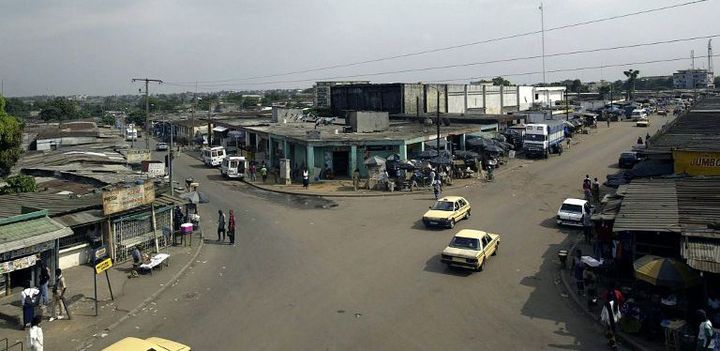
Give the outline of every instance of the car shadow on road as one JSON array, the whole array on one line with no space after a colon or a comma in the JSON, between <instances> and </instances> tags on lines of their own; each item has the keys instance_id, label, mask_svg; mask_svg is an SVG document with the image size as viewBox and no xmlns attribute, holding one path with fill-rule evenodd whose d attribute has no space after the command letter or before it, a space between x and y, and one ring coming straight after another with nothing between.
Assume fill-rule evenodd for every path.
<instances>
[{"instance_id":1,"label":"car shadow on road","mask_svg":"<svg viewBox=\"0 0 720 351\"><path fill-rule=\"evenodd\" d=\"M209 174L211 175L207 175L206 178L211 181L222 181L227 180L220 174Z\"/></svg>"},{"instance_id":2,"label":"car shadow on road","mask_svg":"<svg viewBox=\"0 0 720 351\"><path fill-rule=\"evenodd\" d=\"M563 233L564 234L569 235L577 233L581 230L579 229L574 227L560 226L556 223L556 221L555 217L550 217L539 223L543 227L557 230Z\"/></svg>"},{"instance_id":3,"label":"car shadow on road","mask_svg":"<svg viewBox=\"0 0 720 351\"><path fill-rule=\"evenodd\" d=\"M203 164L190 164L189 167L192 168L203 169L207 169L208 167Z\"/></svg>"},{"instance_id":4,"label":"car shadow on road","mask_svg":"<svg viewBox=\"0 0 720 351\"><path fill-rule=\"evenodd\" d=\"M441 262L441 255L437 254L432 257L427 261L425 266L424 271L429 272L455 276L462 277L466 277L474 273L470 270L452 267L449 267Z\"/></svg>"},{"instance_id":5,"label":"car shadow on road","mask_svg":"<svg viewBox=\"0 0 720 351\"><path fill-rule=\"evenodd\" d=\"M426 227L421 219L415 221L412 226L411 229L413 229L431 232L439 232L447 230L448 228L440 226L436 226Z\"/></svg>"}]
</instances>

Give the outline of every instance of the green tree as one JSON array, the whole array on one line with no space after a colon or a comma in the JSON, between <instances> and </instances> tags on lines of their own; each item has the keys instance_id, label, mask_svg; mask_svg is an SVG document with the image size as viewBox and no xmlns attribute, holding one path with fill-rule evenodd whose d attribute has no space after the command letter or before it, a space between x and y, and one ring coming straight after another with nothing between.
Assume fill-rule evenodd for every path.
<instances>
[{"instance_id":1,"label":"green tree","mask_svg":"<svg viewBox=\"0 0 720 351\"><path fill-rule=\"evenodd\" d=\"M714 78L714 84L716 88L719 87L720 87L720 76L718 76Z\"/></svg>"},{"instance_id":2,"label":"green tree","mask_svg":"<svg viewBox=\"0 0 720 351\"><path fill-rule=\"evenodd\" d=\"M78 105L74 102L62 97L58 97L45 103L44 103L39 116L46 122L53 121L72 120L80 118L84 115L79 112Z\"/></svg>"},{"instance_id":3,"label":"green tree","mask_svg":"<svg viewBox=\"0 0 720 351\"><path fill-rule=\"evenodd\" d=\"M634 97L635 83L640 72L639 70L635 70L631 69L623 72L626 77L628 77L627 82L627 99L629 100L633 98Z\"/></svg>"},{"instance_id":4,"label":"green tree","mask_svg":"<svg viewBox=\"0 0 720 351\"><path fill-rule=\"evenodd\" d=\"M19 120L5 112L5 99L0 95L0 176L5 176L9 173L11 168L19 159L22 151L21 147L22 141L22 132L23 126Z\"/></svg>"},{"instance_id":5,"label":"green tree","mask_svg":"<svg viewBox=\"0 0 720 351\"><path fill-rule=\"evenodd\" d=\"M507 86L511 85L511 82L499 76L492 79L492 81L493 85L498 86Z\"/></svg>"},{"instance_id":6,"label":"green tree","mask_svg":"<svg viewBox=\"0 0 720 351\"><path fill-rule=\"evenodd\" d=\"M11 193L22 193L33 192L37 191L37 185L34 177L25 175L17 175L6 178L7 186L1 189L0 189L2 193L6 194Z\"/></svg>"},{"instance_id":7,"label":"green tree","mask_svg":"<svg viewBox=\"0 0 720 351\"><path fill-rule=\"evenodd\" d=\"M101 119L101 124L108 126L114 126L115 124L115 118L113 115L109 114L105 114Z\"/></svg>"},{"instance_id":8,"label":"green tree","mask_svg":"<svg viewBox=\"0 0 720 351\"><path fill-rule=\"evenodd\" d=\"M134 126L144 126L145 124L146 114L144 110L134 110L127 114L128 115L127 119L127 123L132 123L136 125Z\"/></svg>"},{"instance_id":9,"label":"green tree","mask_svg":"<svg viewBox=\"0 0 720 351\"><path fill-rule=\"evenodd\" d=\"M25 103L22 99L16 98L7 98L5 102L6 103L5 107L5 111L10 115L14 116L20 119L25 119L30 117L30 113L32 109L32 105Z\"/></svg>"}]
</instances>

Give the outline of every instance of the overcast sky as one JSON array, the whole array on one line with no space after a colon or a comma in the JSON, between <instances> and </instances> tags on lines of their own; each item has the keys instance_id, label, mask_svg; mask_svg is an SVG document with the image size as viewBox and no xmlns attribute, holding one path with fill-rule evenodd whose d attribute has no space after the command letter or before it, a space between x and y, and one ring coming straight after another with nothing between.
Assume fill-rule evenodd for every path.
<instances>
[{"instance_id":1,"label":"overcast sky","mask_svg":"<svg viewBox=\"0 0 720 351\"><path fill-rule=\"evenodd\" d=\"M541 55L540 34L424 55L331 70L250 80L240 79L354 62L539 30L540 14L537 1L521 0L228 0L222 1L144 0L101 1L93 0L1 0L0 5L0 73L6 96L89 94L100 95L136 93L141 84L130 82L133 77L149 77L171 82L234 80L227 82L200 83L199 91L311 87L313 81L359 74ZM546 33L546 53L602 48L689 37L720 34L720 0L709 0L695 5ZM670 75L674 70L691 67L690 50L695 49L696 67L707 67L707 39L687 42L578 55L546 58L546 71L687 57L680 61L547 74L547 82L577 77L584 81L621 79L623 69L638 68L642 75ZM545 27L548 28L690 1L685 0L544 0ZM470 77L488 77L542 71L541 59L535 59L448 69L350 78L382 82L411 82L453 79L466 83ZM542 82L542 73L506 76L513 84ZM166 93L195 90L191 87L164 84L152 87L151 92ZM720 53L720 40L716 40L716 53Z\"/></svg>"}]
</instances>

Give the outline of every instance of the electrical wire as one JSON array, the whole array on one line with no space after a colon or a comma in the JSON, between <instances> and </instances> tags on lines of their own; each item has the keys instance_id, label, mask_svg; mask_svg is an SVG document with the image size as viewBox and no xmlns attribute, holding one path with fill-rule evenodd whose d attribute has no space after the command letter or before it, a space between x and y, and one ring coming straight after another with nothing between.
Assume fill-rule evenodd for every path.
<instances>
[{"instance_id":1,"label":"electrical wire","mask_svg":"<svg viewBox=\"0 0 720 351\"><path fill-rule=\"evenodd\" d=\"M243 85L266 85L286 83L296 83L312 81L318 81L364 77L377 76L403 73L422 72L455 68L477 66L499 63L504 63L517 61L537 59L541 57L540 55L527 56L467 63L416 68L389 71L355 74L312 79L307 79L261 82L257 82L239 83ZM707 35L657 41L601 48L578 50L546 54L545 57L556 57L567 56L618 50L683 42L705 39L709 39L720 36L720 34ZM237 83L218 83L216 84L202 84L201 87L208 88L228 86L237 86ZM182 87L188 87L195 86L189 84L169 83L165 82L168 85Z\"/></svg>"},{"instance_id":2,"label":"electrical wire","mask_svg":"<svg viewBox=\"0 0 720 351\"><path fill-rule=\"evenodd\" d=\"M313 68L266 75L253 76L249 77L215 80L209 80L193 82L172 82L176 84L215 83L222 83L251 80L284 76L343 68L385 61L440 52L495 42L539 34L543 32L542 30L538 30L498 37L477 41L431 49L421 50L407 53L348 63ZM645 14L679 8L709 1L711 0L695 0L687 2L632 12L624 14L574 23L545 29L544 32L549 32L604 22Z\"/></svg>"}]
</instances>

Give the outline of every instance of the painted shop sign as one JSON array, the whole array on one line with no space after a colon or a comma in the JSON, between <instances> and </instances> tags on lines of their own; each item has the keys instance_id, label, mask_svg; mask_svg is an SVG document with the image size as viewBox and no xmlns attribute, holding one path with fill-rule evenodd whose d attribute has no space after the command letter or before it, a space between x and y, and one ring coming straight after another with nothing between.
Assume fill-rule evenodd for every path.
<instances>
[{"instance_id":1,"label":"painted shop sign","mask_svg":"<svg viewBox=\"0 0 720 351\"><path fill-rule=\"evenodd\" d=\"M675 173L686 173L691 176L704 175L720 175L720 152L701 152L673 150L674 168Z\"/></svg>"}]
</instances>

